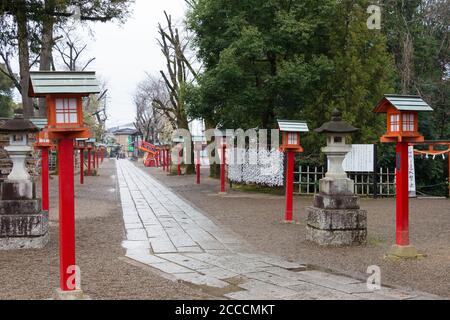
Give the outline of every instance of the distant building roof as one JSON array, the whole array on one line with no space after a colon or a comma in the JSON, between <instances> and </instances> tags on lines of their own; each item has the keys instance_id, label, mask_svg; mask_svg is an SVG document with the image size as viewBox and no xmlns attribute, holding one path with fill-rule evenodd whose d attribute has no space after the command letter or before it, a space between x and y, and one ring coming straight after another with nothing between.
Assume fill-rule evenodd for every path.
<instances>
[{"instance_id":1,"label":"distant building roof","mask_svg":"<svg viewBox=\"0 0 450 320\"><path fill-rule=\"evenodd\" d=\"M114 135L134 135L138 134L138 131L135 129L127 128L123 128L125 129L120 129L110 132Z\"/></svg>"},{"instance_id":2,"label":"distant building roof","mask_svg":"<svg viewBox=\"0 0 450 320\"><path fill-rule=\"evenodd\" d=\"M30 74L30 80L29 97L43 97L49 94L76 94L87 95L101 92L100 88L94 72L74 72L52 71L32 71Z\"/></svg>"},{"instance_id":3,"label":"distant building roof","mask_svg":"<svg viewBox=\"0 0 450 320\"><path fill-rule=\"evenodd\" d=\"M304 121L288 120L278 120L278 123L280 131L285 132L309 132L308 124Z\"/></svg>"},{"instance_id":4,"label":"distant building roof","mask_svg":"<svg viewBox=\"0 0 450 320\"><path fill-rule=\"evenodd\" d=\"M380 113L385 113L389 105L393 106L400 111L417 111L421 112L428 111L434 111L420 96L406 95L397 95L389 94L384 96L384 97L378 104L374 111Z\"/></svg>"}]
</instances>

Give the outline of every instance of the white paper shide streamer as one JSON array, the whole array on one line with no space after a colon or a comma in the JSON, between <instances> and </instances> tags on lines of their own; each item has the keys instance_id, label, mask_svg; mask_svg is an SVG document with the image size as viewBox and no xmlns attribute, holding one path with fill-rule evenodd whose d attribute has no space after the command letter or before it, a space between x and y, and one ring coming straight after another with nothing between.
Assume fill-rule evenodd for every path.
<instances>
[{"instance_id":1,"label":"white paper shide streamer","mask_svg":"<svg viewBox=\"0 0 450 320\"><path fill-rule=\"evenodd\" d=\"M278 150L274 149L270 150L264 149L259 150L257 149L241 149L236 148L228 150L228 157L229 161L228 170L228 179L234 183L255 184L269 186L283 186L284 182L284 154Z\"/></svg>"}]
</instances>

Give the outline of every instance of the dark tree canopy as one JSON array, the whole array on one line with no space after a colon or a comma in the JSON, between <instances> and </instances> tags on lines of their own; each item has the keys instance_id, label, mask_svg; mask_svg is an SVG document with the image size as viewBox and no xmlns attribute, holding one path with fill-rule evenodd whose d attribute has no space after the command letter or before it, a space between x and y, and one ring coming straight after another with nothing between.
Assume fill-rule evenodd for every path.
<instances>
[{"instance_id":1,"label":"dark tree canopy","mask_svg":"<svg viewBox=\"0 0 450 320\"><path fill-rule=\"evenodd\" d=\"M337 107L344 113L344 118L356 126L365 128L354 139L364 142L375 139L382 129L382 123L372 112L372 108L383 93L391 91L393 62L386 49L386 39L380 31L367 29L368 15L366 11L370 1L305 0L301 1L269 0L230 1L226 0L200 0L194 3L188 19L189 28L194 32L199 57L206 66L196 88L191 88L190 113L194 116L202 117L215 124L229 128L276 128L276 118L307 120L313 129L329 119L331 111ZM306 145L316 145L318 137L313 134L306 139ZM320 149L316 146L308 149L317 153Z\"/></svg>"}]
</instances>

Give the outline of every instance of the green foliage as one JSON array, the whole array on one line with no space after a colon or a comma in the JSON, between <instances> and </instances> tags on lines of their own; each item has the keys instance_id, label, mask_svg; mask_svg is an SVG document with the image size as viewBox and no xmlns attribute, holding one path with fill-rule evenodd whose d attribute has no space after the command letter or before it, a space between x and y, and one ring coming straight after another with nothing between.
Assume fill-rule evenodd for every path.
<instances>
[{"instance_id":1,"label":"green foliage","mask_svg":"<svg viewBox=\"0 0 450 320\"><path fill-rule=\"evenodd\" d=\"M450 9L447 0L427 1L423 0L401 1L384 0L383 18L385 22L383 28L384 32L387 36L389 50L395 58L397 66L397 79L396 83L397 91L401 89L401 81L400 76L403 72L401 63L404 58L403 46L405 37L409 34L412 40L413 46L412 69L413 77L411 86L407 88L410 94L420 94L435 109L432 114L421 116L421 132L429 139L448 139L450 135L450 83L450 38L449 33Z\"/></svg>"},{"instance_id":2,"label":"green foliage","mask_svg":"<svg viewBox=\"0 0 450 320\"><path fill-rule=\"evenodd\" d=\"M0 117L2 117L7 118L12 116L13 110L15 105L12 98L13 96L13 90L14 86L11 80L4 75L4 74L0 72ZM1 64L0 68L2 68Z\"/></svg>"},{"instance_id":3,"label":"green foliage","mask_svg":"<svg viewBox=\"0 0 450 320\"><path fill-rule=\"evenodd\" d=\"M404 58L404 38L409 35L413 44L412 67L412 83L407 89L409 94L419 94L434 108L434 113L419 114L419 130L427 140L441 140L450 138L450 39L449 34L450 8L447 0L427 1L423 0L401 1L384 0L383 21L384 19L383 31L386 35L388 40L388 47L396 62L396 90L401 91L402 62ZM416 159L416 178L419 191L427 194L444 196L448 194L446 179L448 175L446 162L440 158L434 160ZM386 159L394 159L393 155L381 154Z\"/></svg>"},{"instance_id":4,"label":"green foliage","mask_svg":"<svg viewBox=\"0 0 450 320\"><path fill-rule=\"evenodd\" d=\"M354 142L376 142L384 129L384 120L372 113L373 108L383 94L392 91L393 77L393 62L386 50L386 38L378 31L368 30L366 23L368 17L365 11L370 2L361 1L307 0L303 1L261 0L238 1L216 0L199 0L188 16L188 25L194 32L199 58L205 63L205 71L198 81L198 86L189 90L189 111L191 116L202 117L220 126L230 128L276 128L276 118L307 120L312 129L330 119L331 112L336 106L343 111L345 119L362 129L354 138ZM312 132L302 140L308 154L319 155L323 139Z\"/></svg>"}]
</instances>

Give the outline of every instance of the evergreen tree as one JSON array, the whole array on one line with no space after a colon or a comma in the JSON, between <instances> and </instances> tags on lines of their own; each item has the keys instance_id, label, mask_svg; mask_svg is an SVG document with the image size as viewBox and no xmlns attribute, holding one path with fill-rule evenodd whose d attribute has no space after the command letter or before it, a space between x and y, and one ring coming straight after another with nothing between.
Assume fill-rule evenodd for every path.
<instances>
[{"instance_id":1,"label":"evergreen tree","mask_svg":"<svg viewBox=\"0 0 450 320\"><path fill-rule=\"evenodd\" d=\"M194 31L199 57L204 63L206 72L199 78L198 87L191 88L190 115L202 117L215 125L231 128L276 128L276 118L308 120L312 129L330 119L331 112L336 106L343 111L345 119L363 129L355 137L354 142L376 142L385 128L382 120L372 113L373 108L384 93L391 92L393 63L387 51L385 38L381 31L368 30L366 10L370 3L365 0L346 0L338 2L333 0L313 0L293 1L271 0L228 1L222 0L200 0L194 4L188 18L189 27ZM307 153L319 154L321 137L309 133L303 141Z\"/></svg>"},{"instance_id":2,"label":"evergreen tree","mask_svg":"<svg viewBox=\"0 0 450 320\"><path fill-rule=\"evenodd\" d=\"M4 75L5 74L0 73L0 117L7 118L12 116L13 110L15 105L12 98L13 98L13 91L14 85L10 79ZM1 65L0 63L0 68L5 68Z\"/></svg>"}]
</instances>

